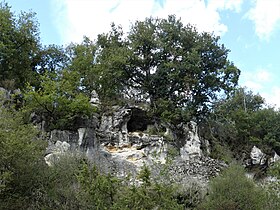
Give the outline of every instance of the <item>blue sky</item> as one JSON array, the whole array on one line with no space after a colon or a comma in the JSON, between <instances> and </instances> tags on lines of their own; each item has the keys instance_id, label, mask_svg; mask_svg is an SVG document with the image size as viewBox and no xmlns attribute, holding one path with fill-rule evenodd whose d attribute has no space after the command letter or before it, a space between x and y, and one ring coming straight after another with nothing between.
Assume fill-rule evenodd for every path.
<instances>
[{"instance_id":1,"label":"blue sky","mask_svg":"<svg viewBox=\"0 0 280 210\"><path fill-rule=\"evenodd\" d=\"M130 23L136 20L144 20L145 17L153 16L165 18L170 14L174 14L178 17L182 17L182 22L186 24L190 23L196 26L199 31L205 31L212 32L216 35L221 37L220 43L224 44L230 50L229 59L241 70L240 85L247 87L256 93L260 93L266 100L270 104L280 106L280 53L278 52L280 48L280 0L6 0L15 12L31 10L37 13L37 17L40 24L41 38L43 44L51 44L66 45L72 42L80 42L84 34L94 40L99 33L107 32L110 28L110 23L114 22L122 25L126 32L129 28Z\"/></svg>"}]
</instances>

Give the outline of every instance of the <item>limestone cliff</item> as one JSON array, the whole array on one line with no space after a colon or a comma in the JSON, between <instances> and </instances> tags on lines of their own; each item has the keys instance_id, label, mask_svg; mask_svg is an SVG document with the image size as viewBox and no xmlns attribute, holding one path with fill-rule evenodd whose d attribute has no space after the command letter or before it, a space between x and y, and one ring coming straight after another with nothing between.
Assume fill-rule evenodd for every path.
<instances>
[{"instance_id":1,"label":"limestone cliff","mask_svg":"<svg viewBox=\"0 0 280 210\"><path fill-rule=\"evenodd\" d=\"M170 178L176 182L187 182L191 180L203 183L207 182L211 176L216 176L225 165L223 162L209 158L202 150L202 142L198 135L197 125L194 121L182 126L183 130L183 135L180 140L180 146L176 142L176 137L170 128L164 126L163 131L158 132L155 126L149 118L144 110L139 107L133 106L129 106L121 107L115 106L108 112L95 116L85 124L75 131L68 131L54 130L49 133L49 145L47 149L46 161L49 165L60 154L66 152L82 152L105 172L112 172L119 176L125 176L129 174L135 176L143 165L148 165L152 170L153 176L159 178L159 173L165 169Z\"/></svg>"}]
</instances>

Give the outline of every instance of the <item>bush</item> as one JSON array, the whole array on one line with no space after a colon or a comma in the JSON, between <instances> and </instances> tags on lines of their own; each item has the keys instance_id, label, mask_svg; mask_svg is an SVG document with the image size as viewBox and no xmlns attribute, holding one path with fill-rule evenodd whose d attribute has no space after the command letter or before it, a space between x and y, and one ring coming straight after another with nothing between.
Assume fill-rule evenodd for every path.
<instances>
[{"instance_id":1,"label":"bush","mask_svg":"<svg viewBox=\"0 0 280 210\"><path fill-rule=\"evenodd\" d=\"M140 172L138 176L141 184L139 186L135 185L124 186L124 184L122 189L118 191L117 199L114 204L112 209L121 210L128 210L132 209L135 210L154 209L163 210L170 209L174 209L178 210L183 209L183 205L178 204L177 200L175 197L175 189L173 185L161 183L151 180L151 173L148 167L144 166Z\"/></svg>"},{"instance_id":2,"label":"bush","mask_svg":"<svg viewBox=\"0 0 280 210\"><path fill-rule=\"evenodd\" d=\"M0 209L28 209L31 203L36 202L39 198L44 185L43 177L47 167L43 159L43 155L46 145L44 142L38 139L38 130L32 125L23 123L20 114L12 110L8 110L2 107L0 111L0 201Z\"/></svg>"},{"instance_id":3,"label":"bush","mask_svg":"<svg viewBox=\"0 0 280 210\"><path fill-rule=\"evenodd\" d=\"M210 181L210 191L206 201L199 206L199 209L208 210L234 210L238 209L243 210L261 210L265 209L266 198L266 194L260 187L256 186L254 182L245 176L245 170L240 166L236 165L232 165L227 169L219 176Z\"/></svg>"},{"instance_id":4,"label":"bush","mask_svg":"<svg viewBox=\"0 0 280 210\"><path fill-rule=\"evenodd\" d=\"M193 209L197 207L205 198L207 191L206 187L202 185L199 181L193 180L189 180L188 183L185 183L179 186L175 193L176 193L176 198L178 203L183 205L185 208L186 209Z\"/></svg>"},{"instance_id":5,"label":"bush","mask_svg":"<svg viewBox=\"0 0 280 210\"><path fill-rule=\"evenodd\" d=\"M280 162L275 162L277 163L273 163L275 164L271 166L268 171L268 174L272 176L278 178L276 179L280 179Z\"/></svg>"},{"instance_id":6,"label":"bush","mask_svg":"<svg viewBox=\"0 0 280 210\"><path fill-rule=\"evenodd\" d=\"M77 179L80 187L80 192L78 192L79 200L83 205L83 209L110 209L114 203L118 198L117 195L117 191L121 189L120 182L117 178L109 174L101 174L98 170L96 166L89 166L88 164L84 163L79 171L77 175Z\"/></svg>"},{"instance_id":7,"label":"bush","mask_svg":"<svg viewBox=\"0 0 280 210\"><path fill-rule=\"evenodd\" d=\"M40 201L40 203L32 209L59 210L78 209L82 209L82 205L78 197L78 194L81 190L78 184L76 175L77 175L83 163L84 157L78 154L72 155L74 154L64 154L59 156L59 158L53 162L51 166L48 168L47 175L45 181L46 181L44 191Z\"/></svg>"}]
</instances>

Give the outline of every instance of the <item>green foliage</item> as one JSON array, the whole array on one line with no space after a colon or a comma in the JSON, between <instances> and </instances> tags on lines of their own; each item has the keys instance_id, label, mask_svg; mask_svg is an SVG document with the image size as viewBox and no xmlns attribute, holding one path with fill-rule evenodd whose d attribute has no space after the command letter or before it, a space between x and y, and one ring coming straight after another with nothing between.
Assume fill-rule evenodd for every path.
<instances>
[{"instance_id":1,"label":"green foliage","mask_svg":"<svg viewBox=\"0 0 280 210\"><path fill-rule=\"evenodd\" d=\"M151 185L151 179L150 175L151 177L151 172L147 166L145 165L144 165L138 175L138 179L144 184L142 185L149 186Z\"/></svg>"},{"instance_id":2,"label":"green foliage","mask_svg":"<svg viewBox=\"0 0 280 210\"><path fill-rule=\"evenodd\" d=\"M39 39L38 23L35 18L35 13L29 12L23 12L17 17L11 10L7 3L0 2L0 29L1 33L0 38L0 85L1 86L7 85L8 81L14 81L14 85L12 88L18 88L24 87L25 83L28 82L32 83L32 82L36 81L36 71L34 71L38 63L34 62L38 52L40 48ZM7 89L12 87L5 86Z\"/></svg>"},{"instance_id":3,"label":"green foliage","mask_svg":"<svg viewBox=\"0 0 280 210\"><path fill-rule=\"evenodd\" d=\"M142 184L134 184L126 180L119 179L109 174L104 174L99 171L97 167L88 162L87 159L80 156L62 155L49 169L46 178L46 183L47 182L40 198L36 204L32 204L32 209L116 209L162 209L183 209L181 205L178 204L174 192L175 189L173 185L167 185L153 181L150 177L150 171L146 166L139 172L139 178Z\"/></svg>"},{"instance_id":4,"label":"green foliage","mask_svg":"<svg viewBox=\"0 0 280 210\"><path fill-rule=\"evenodd\" d=\"M280 163L279 161L275 163L271 166L270 167L268 173L270 175L274 177L275 177L280 180Z\"/></svg>"},{"instance_id":5,"label":"green foliage","mask_svg":"<svg viewBox=\"0 0 280 210\"><path fill-rule=\"evenodd\" d=\"M255 95L251 91L247 91L243 88L239 88L226 98L216 101L214 104L211 115L204 121L202 134L205 138L210 140L215 153L215 157L219 156L216 152L229 149L237 156L244 158L243 153L248 154L253 146L255 145L262 149L265 153L270 154L273 150L279 153L280 151L279 134L280 128L279 119L279 112L273 108L269 107L265 107L264 99L259 95ZM223 150L222 147L226 147Z\"/></svg>"},{"instance_id":6,"label":"green foliage","mask_svg":"<svg viewBox=\"0 0 280 210\"><path fill-rule=\"evenodd\" d=\"M36 72L37 72L41 75L48 73L46 72L50 72L54 73L59 72L67 67L67 64L69 61L68 55L63 47L54 45L48 45L50 46L45 46L39 51L34 60L35 63L38 63L36 67ZM36 88L37 87L41 84L37 84ZM40 80L37 81L40 82Z\"/></svg>"},{"instance_id":7,"label":"green foliage","mask_svg":"<svg viewBox=\"0 0 280 210\"><path fill-rule=\"evenodd\" d=\"M213 143L212 141L212 145L210 157L214 159L222 160L223 161L227 164L230 164L234 160L232 152L229 148L227 144L221 145L220 142L218 142L214 141Z\"/></svg>"},{"instance_id":8,"label":"green foliage","mask_svg":"<svg viewBox=\"0 0 280 210\"><path fill-rule=\"evenodd\" d=\"M96 108L90 105L88 97L84 93L79 90L79 82L80 78L78 73L74 71L69 71L65 70L60 74L55 74L50 73L40 76L41 81L41 89L36 90L29 85L27 90L24 96L25 96L26 103L25 108L28 113L34 112L40 116L49 124L49 129L68 129L70 128L75 129L75 125L76 121L80 118L88 119L95 110L96 112Z\"/></svg>"},{"instance_id":9,"label":"green foliage","mask_svg":"<svg viewBox=\"0 0 280 210\"><path fill-rule=\"evenodd\" d=\"M197 206L204 201L207 191L204 185L203 187L200 183L196 181L190 181L187 183L185 183L178 187L178 188L175 193L177 201L177 202L185 207L185 209L196 209Z\"/></svg>"},{"instance_id":10,"label":"green foliage","mask_svg":"<svg viewBox=\"0 0 280 210\"><path fill-rule=\"evenodd\" d=\"M85 209L111 209L114 202L118 199L117 194L118 189L119 191L120 185L120 181L116 178L110 175L102 174L97 170L96 166L90 167L84 163L77 175L78 182L81 186L82 190L79 195L81 202L85 203L84 205Z\"/></svg>"},{"instance_id":11,"label":"green foliage","mask_svg":"<svg viewBox=\"0 0 280 210\"><path fill-rule=\"evenodd\" d=\"M92 42L89 38L85 37L82 43L80 44L70 44L66 49L66 51L68 59L67 65L67 69L71 71L79 72L80 80L80 89L89 96L90 96L91 91L94 89L98 89L98 85L95 84L97 79L95 74L96 62L95 64L96 50L96 44Z\"/></svg>"},{"instance_id":12,"label":"green foliage","mask_svg":"<svg viewBox=\"0 0 280 210\"><path fill-rule=\"evenodd\" d=\"M0 201L0 209L27 209L30 202L34 202L38 199L37 194L42 189L43 181L41 178L46 168L43 158L43 155L46 145L45 143L38 139L38 130L32 125L24 124L21 117L20 113L17 113L12 110L8 110L2 107L0 111Z\"/></svg>"},{"instance_id":13,"label":"green foliage","mask_svg":"<svg viewBox=\"0 0 280 210\"><path fill-rule=\"evenodd\" d=\"M173 121L186 120L205 114L208 110L208 103L216 98L216 94L221 91L230 92L237 83L240 71L226 59L228 51L223 45L218 44L218 38L208 33L198 33L195 28L189 25L185 26L174 16L169 16L168 19L160 19L148 18L144 21L137 21L131 27L127 37L124 36L121 28L113 26L109 34L100 35L97 43L100 49L97 55L97 68L98 82L102 90L99 94L105 97L116 96L124 90L128 93L126 96L132 98L136 101L145 101L149 100L151 103L151 108L158 117L168 121ZM169 110L164 109L167 106Z\"/></svg>"},{"instance_id":14,"label":"green foliage","mask_svg":"<svg viewBox=\"0 0 280 210\"><path fill-rule=\"evenodd\" d=\"M112 23L112 30L107 34L103 34L99 35L97 43L98 51L96 58L96 65L93 72L97 76L95 81L96 85L96 89L102 101L106 104L112 104L113 101L117 101L120 99L121 95L126 89L126 85L127 75L125 71L126 66L129 65L129 58L132 52L129 51L126 41L122 40L123 33L121 28L116 26Z\"/></svg>"},{"instance_id":15,"label":"green foliage","mask_svg":"<svg viewBox=\"0 0 280 210\"><path fill-rule=\"evenodd\" d=\"M61 154L57 160L53 162L51 167L49 167L45 177L45 186L41 196L39 202L33 205L33 209L59 210L78 209L83 209L83 204L79 197L79 193L81 190L78 184L77 175L83 164L85 158L79 154Z\"/></svg>"},{"instance_id":16,"label":"green foliage","mask_svg":"<svg viewBox=\"0 0 280 210\"><path fill-rule=\"evenodd\" d=\"M254 182L245 176L244 169L240 166L236 165L232 165L227 169L219 176L213 179L210 183L210 191L206 201L202 203L199 209L220 210L233 210L237 209L248 210L261 210L265 209L266 201L266 195L264 191L260 187L256 186Z\"/></svg>"},{"instance_id":17,"label":"green foliage","mask_svg":"<svg viewBox=\"0 0 280 210\"><path fill-rule=\"evenodd\" d=\"M150 177L151 172L147 166L144 166L140 172L138 177L142 183L141 182L140 186L133 185L122 188L122 190L118 191L117 198L118 198L114 204L112 209L125 210L133 209L137 210L152 209L183 209L183 205L178 204L175 195L175 189L173 185L169 185L155 181L152 181Z\"/></svg>"},{"instance_id":18,"label":"green foliage","mask_svg":"<svg viewBox=\"0 0 280 210\"><path fill-rule=\"evenodd\" d=\"M280 208L280 181L278 178L278 180L270 182L265 183L262 187L266 192L266 209L275 210L279 210Z\"/></svg>"}]
</instances>

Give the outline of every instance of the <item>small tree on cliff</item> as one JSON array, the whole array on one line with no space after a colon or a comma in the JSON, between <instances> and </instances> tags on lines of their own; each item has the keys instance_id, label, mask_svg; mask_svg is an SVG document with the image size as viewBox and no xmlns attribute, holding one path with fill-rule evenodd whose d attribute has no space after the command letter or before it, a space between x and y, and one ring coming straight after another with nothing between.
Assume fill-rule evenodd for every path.
<instances>
[{"instance_id":1,"label":"small tree on cliff","mask_svg":"<svg viewBox=\"0 0 280 210\"><path fill-rule=\"evenodd\" d=\"M137 92L137 97L150 102L155 115L167 121L178 122L205 114L208 110L208 104L217 97L217 93L222 91L227 92L232 90L237 84L240 72L232 63L227 60L228 49L218 43L219 38L207 33L198 33L194 27L189 25L184 26L182 22L174 16L170 16L166 19L160 19L148 18L144 21L136 21L131 27L127 36L123 36L122 28L113 25L112 30L107 34L100 35L97 42L99 51L97 58L97 66L96 71L97 79L96 83L99 84L101 94L105 99L107 93L119 94L120 91L125 90Z\"/></svg>"}]
</instances>

